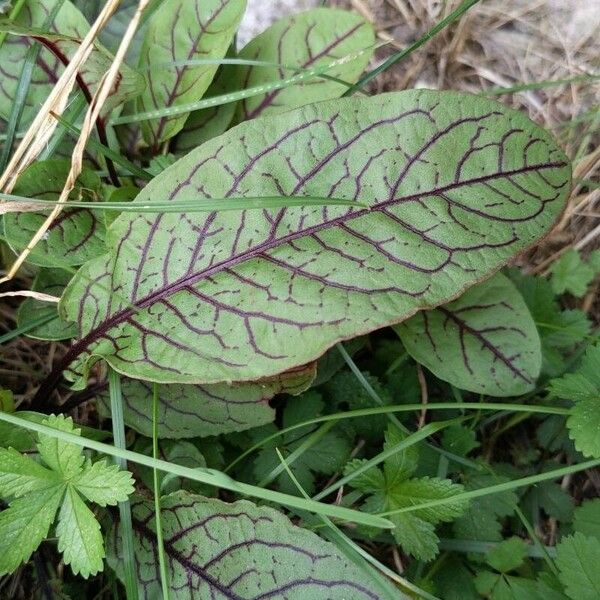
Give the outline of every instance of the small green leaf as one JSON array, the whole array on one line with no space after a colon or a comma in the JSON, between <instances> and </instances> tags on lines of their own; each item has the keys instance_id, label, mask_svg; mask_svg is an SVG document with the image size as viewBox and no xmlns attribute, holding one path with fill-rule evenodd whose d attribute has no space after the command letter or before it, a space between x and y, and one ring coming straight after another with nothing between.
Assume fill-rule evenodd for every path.
<instances>
[{"instance_id":1,"label":"small green leaf","mask_svg":"<svg viewBox=\"0 0 600 600\"><path fill-rule=\"evenodd\" d=\"M59 484L60 480L55 473L45 468L31 458L12 448L0 448L0 497L20 497L34 491L44 490Z\"/></svg>"},{"instance_id":2,"label":"small green leaf","mask_svg":"<svg viewBox=\"0 0 600 600\"><path fill-rule=\"evenodd\" d=\"M527 555L527 546L523 540L517 537L513 537L497 545L489 551L486 561L492 568L502 573L507 573L519 568L523 563Z\"/></svg>"},{"instance_id":3,"label":"small green leaf","mask_svg":"<svg viewBox=\"0 0 600 600\"><path fill-rule=\"evenodd\" d=\"M560 294L568 292L577 297L583 297L595 275L594 270L591 266L581 260L580 253L574 249L568 249L553 265L551 269L552 276L551 281L554 292Z\"/></svg>"},{"instance_id":4,"label":"small green leaf","mask_svg":"<svg viewBox=\"0 0 600 600\"><path fill-rule=\"evenodd\" d=\"M39 442L37 446L41 458L51 469L57 472L66 480L70 479L80 473L85 458L82 452L82 447L72 443L63 441L55 437L43 434L39 434ZM72 419L63 415L52 415L42 423L43 424L61 431L80 435L81 430L74 428Z\"/></svg>"},{"instance_id":5,"label":"small green leaf","mask_svg":"<svg viewBox=\"0 0 600 600\"><path fill-rule=\"evenodd\" d=\"M528 392L532 389L540 372L542 359L540 339L533 319L523 299L512 282L503 275L498 274L487 281L471 288L455 301L431 311L421 311L417 315L395 327L407 350L416 360L427 367L438 377L462 389L497 396L511 396Z\"/></svg>"},{"instance_id":6,"label":"small green leaf","mask_svg":"<svg viewBox=\"0 0 600 600\"><path fill-rule=\"evenodd\" d=\"M85 504L72 486L68 486L59 515L59 519L57 527L58 549L62 553L65 564L69 565L75 575L80 574L84 579L103 570L104 547L103 538L100 529L100 525L92 512Z\"/></svg>"},{"instance_id":7,"label":"small green leaf","mask_svg":"<svg viewBox=\"0 0 600 600\"><path fill-rule=\"evenodd\" d=\"M307 68L317 67L361 50L366 50L359 57L328 71L327 75L352 83L357 81L373 54L375 38L372 26L357 13L331 8L318 8L281 19L250 42L240 52L239 58ZM326 79L317 79L242 100L239 104L237 117L240 121L287 110L314 102L340 97L347 89L345 85ZM235 77L240 89L262 85L284 77L284 72L280 67L239 66Z\"/></svg>"},{"instance_id":8,"label":"small green leaf","mask_svg":"<svg viewBox=\"0 0 600 600\"><path fill-rule=\"evenodd\" d=\"M443 430L442 435L442 445L445 450L461 456L467 456L469 453L480 445L477 441L475 431L460 424L455 424Z\"/></svg>"},{"instance_id":9,"label":"small green leaf","mask_svg":"<svg viewBox=\"0 0 600 600\"><path fill-rule=\"evenodd\" d=\"M548 481L536 485L531 488L522 500L523 505L528 509L533 522L537 522L540 516L538 511L542 510L549 516L565 523L570 521L573 516L574 505L572 496L557 483L552 481Z\"/></svg>"},{"instance_id":10,"label":"small green leaf","mask_svg":"<svg viewBox=\"0 0 600 600\"><path fill-rule=\"evenodd\" d=\"M3 389L0 388L0 411L5 412L14 412L15 408L14 395L12 391Z\"/></svg>"},{"instance_id":11,"label":"small green leaf","mask_svg":"<svg viewBox=\"0 0 600 600\"><path fill-rule=\"evenodd\" d=\"M54 519L64 493L64 485L56 485L51 488L37 491L33 494L20 498L11 503L10 507L0 513L0 575L13 572L21 563L28 561L31 555L47 536Z\"/></svg>"},{"instance_id":12,"label":"small green leaf","mask_svg":"<svg viewBox=\"0 0 600 600\"><path fill-rule=\"evenodd\" d=\"M573 441L577 450L587 457L600 458L600 393L597 393L596 397L587 398L579 401L571 408L571 414L567 420L567 424L569 431L569 436Z\"/></svg>"},{"instance_id":13,"label":"small green leaf","mask_svg":"<svg viewBox=\"0 0 600 600\"><path fill-rule=\"evenodd\" d=\"M414 444L401 451L396 453L384 462L384 470L386 482L386 486L391 488L402 482L413 475L418 466L419 452L417 445ZM385 431L383 449L386 450L401 443L408 435L400 430L397 426L390 424Z\"/></svg>"},{"instance_id":14,"label":"small green leaf","mask_svg":"<svg viewBox=\"0 0 600 600\"><path fill-rule=\"evenodd\" d=\"M108 465L105 459L103 459L92 464L87 464L81 473L74 477L72 481L78 492L84 495L88 500L97 504L100 506L115 505L119 502L126 501L128 497L134 491L132 475L129 472L120 470L117 465Z\"/></svg>"},{"instance_id":15,"label":"small green leaf","mask_svg":"<svg viewBox=\"0 0 600 600\"><path fill-rule=\"evenodd\" d=\"M386 480L382 471L376 466L365 471L354 477L351 481L351 486L358 490L368 493L376 493L385 490ZM344 476L352 474L366 463L368 459L353 459L348 462L344 468Z\"/></svg>"},{"instance_id":16,"label":"small green leaf","mask_svg":"<svg viewBox=\"0 0 600 600\"><path fill-rule=\"evenodd\" d=\"M573 526L575 531L584 535L594 537L600 540L600 499L587 500L580 506L575 509Z\"/></svg>"},{"instance_id":17,"label":"small green leaf","mask_svg":"<svg viewBox=\"0 0 600 600\"><path fill-rule=\"evenodd\" d=\"M563 538L557 547L557 553L556 564L559 570L559 577L564 586L569 597L573 600L598 600L600 596L600 577L598 577L598 566L600 562L600 539L586 536L580 533L575 533L574 535Z\"/></svg>"}]
</instances>

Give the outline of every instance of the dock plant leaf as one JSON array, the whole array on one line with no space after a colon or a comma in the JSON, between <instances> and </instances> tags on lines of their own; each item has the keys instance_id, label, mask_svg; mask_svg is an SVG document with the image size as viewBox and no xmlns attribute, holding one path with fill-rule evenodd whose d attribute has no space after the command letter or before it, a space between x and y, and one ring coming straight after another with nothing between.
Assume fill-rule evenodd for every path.
<instances>
[{"instance_id":1,"label":"dock plant leaf","mask_svg":"<svg viewBox=\"0 0 600 600\"><path fill-rule=\"evenodd\" d=\"M470 286L490 276L515 255L543 236L562 212L571 177L568 160L549 135L523 115L487 99L458 93L417 90L364 98L350 98L324 102L242 124L196 149L156 177L133 201L146 203L187 197L232 198L243 196L317 196L360 200L367 207L314 206L201 213L123 214L112 223L107 236L108 253L84 265L66 289L61 302L62 315L78 324L79 338L71 347L60 368L71 363L70 377L81 387L92 363L103 357L117 370L131 377L169 383L213 383L248 380L274 375L316 359L335 343L407 319L418 311L449 302Z\"/></svg>"},{"instance_id":2,"label":"dock plant leaf","mask_svg":"<svg viewBox=\"0 0 600 600\"><path fill-rule=\"evenodd\" d=\"M105 227L102 213L91 209L80 208L65 208L53 222L44 238L35 247L27 261L43 267L77 266L105 252ZM14 190L16 195L47 200L58 200L70 170L70 160L53 159L34 163L20 176ZM9 213L3 216L4 233L9 244L15 252L22 252L47 217L46 212L29 212ZM76 200L97 200L100 196L101 180L91 169L83 169L69 198Z\"/></svg>"},{"instance_id":3,"label":"dock plant leaf","mask_svg":"<svg viewBox=\"0 0 600 600\"><path fill-rule=\"evenodd\" d=\"M147 81L147 88L137 101L138 111L143 112L177 106L200 100L209 86L218 68L218 64L202 64L192 66L178 63L199 59L220 59L224 57L232 41L246 6L246 0L173 0L161 3L148 22L140 54L139 68L144 71ZM189 113L146 120L142 125L142 132L145 142L155 148L178 133L184 125Z\"/></svg>"},{"instance_id":4,"label":"dock plant leaf","mask_svg":"<svg viewBox=\"0 0 600 600\"><path fill-rule=\"evenodd\" d=\"M23 65L30 45L40 43L44 46L40 51L26 98L20 126L25 126L31 122L63 72L65 65L75 53L89 29L89 24L81 12L68 0L64 1L48 31L42 29L57 0L28 0L25 9L20 11L14 21L0 19L0 31L11 33L0 47L0 62L2 69L0 80L0 116L8 120L15 97ZM88 59L81 68L78 80L79 88L83 87L86 98L91 99L105 73L113 62L113 55L96 42ZM116 83L103 107L103 114L107 114L117 106L141 93L144 86L143 78L128 66L122 64Z\"/></svg>"},{"instance_id":5,"label":"dock plant leaf","mask_svg":"<svg viewBox=\"0 0 600 600\"><path fill-rule=\"evenodd\" d=\"M293 600L308 598L327 598L333 600L376 600L383 598L376 583L367 579L365 572L341 554L334 545L319 538L315 533L296 527L282 514L270 508L257 506L245 500L230 504L181 491L162 498L162 523L165 553L169 570L171 597L178 600L190 600L196 598L286 598ZM158 572L154 506L152 502L139 500L132 503L136 561L138 566L138 586L140 597L154 597L160 594L160 582ZM107 544L109 555L108 562L123 579L122 547L120 538L113 528Z\"/></svg>"},{"instance_id":6,"label":"dock plant leaf","mask_svg":"<svg viewBox=\"0 0 600 600\"><path fill-rule=\"evenodd\" d=\"M363 50L359 56L327 72L327 75L351 83L355 83L367 65L374 51L375 36L372 26L357 13L331 8L317 8L281 19L247 44L240 52L240 58L306 69L320 66ZM241 100L238 106L237 117L239 121L284 111L317 101L331 99L341 96L348 88L342 83L323 78L306 80L301 83ZM258 86L291 76L294 72L279 66L267 67L250 65L238 67L235 77L240 89Z\"/></svg>"},{"instance_id":7,"label":"dock plant leaf","mask_svg":"<svg viewBox=\"0 0 600 600\"><path fill-rule=\"evenodd\" d=\"M295 395L303 391L310 385L315 375L315 365L311 364L272 377L250 382L203 385L190 385L172 384L159 386L158 434L162 438L185 438L200 437L240 431L270 423L275 418L275 410L269 406L269 400L277 394L284 393ZM122 387L124 419L127 425L146 436L151 437L153 424L150 409L153 396L152 384L137 380L123 379ZM107 396L102 396L99 408L106 417L110 415L110 405Z\"/></svg>"},{"instance_id":8,"label":"dock plant leaf","mask_svg":"<svg viewBox=\"0 0 600 600\"><path fill-rule=\"evenodd\" d=\"M542 359L540 339L533 319L522 297L512 282L503 275L498 274L490 279L467 290L459 299L430 311L423 311L395 327L407 350L413 357L440 378L462 389L497 396L511 396L531 391L540 372Z\"/></svg>"}]
</instances>

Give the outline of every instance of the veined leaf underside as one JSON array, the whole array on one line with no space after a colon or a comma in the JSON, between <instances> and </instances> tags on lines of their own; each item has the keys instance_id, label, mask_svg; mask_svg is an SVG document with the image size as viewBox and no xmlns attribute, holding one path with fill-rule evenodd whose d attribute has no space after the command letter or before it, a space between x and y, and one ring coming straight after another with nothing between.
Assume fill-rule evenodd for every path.
<instances>
[{"instance_id":1,"label":"veined leaf underside","mask_svg":"<svg viewBox=\"0 0 600 600\"><path fill-rule=\"evenodd\" d=\"M420 90L376 97L319 103L282 115L248 122L205 144L168 169L142 192L137 201L161 200L195 192L201 197L235 197L247 195L311 195L356 199L369 204L369 209L324 206L190 215L162 214L154 218L144 214L121 216L108 231L109 254L86 264L67 290L61 306L67 316L78 323L80 336L59 368L73 362L74 377L84 376L91 356L105 357L115 368L131 376L153 380L197 383L252 379L276 373L314 359L334 343L403 320L420 310L448 302L471 284L485 278L544 234L562 211L570 179L568 160L548 135L522 115L487 100L459 94Z\"/></svg>"}]
</instances>

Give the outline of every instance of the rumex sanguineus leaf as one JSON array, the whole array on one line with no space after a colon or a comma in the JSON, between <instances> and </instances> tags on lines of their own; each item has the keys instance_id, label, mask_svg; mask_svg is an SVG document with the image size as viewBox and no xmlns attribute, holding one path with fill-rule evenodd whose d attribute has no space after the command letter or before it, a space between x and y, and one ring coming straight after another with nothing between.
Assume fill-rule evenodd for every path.
<instances>
[{"instance_id":1,"label":"rumex sanguineus leaf","mask_svg":"<svg viewBox=\"0 0 600 600\"><path fill-rule=\"evenodd\" d=\"M28 259L31 263L45 267L74 266L79 265L105 252L104 240L105 228L102 214L87 208L67 208L53 222L44 238L35 247ZM47 200L58 200L70 170L70 162L66 160L49 160L34 163L19 178L14 190L15 194L26 197ZM7 213L2 220L7 241L15 252L22 252L47 217L47 213L37 212ZM77 180L74 190L69 197L74 200L93 200L100 196L101 179L91 170L85 168Z\"/></svg>"},{"instance_id":2,"label":"rumex sanguineus leaf","mask_svg":"<svg viewBox=\"0 0 600 600\"><path fill-rule=\"evenodd\" d=\"M267 402L278 393L297 394L305 390L315 378L315 365L311 364L279 375L254 382L228 383L209 385L188 385L172 384L159 386L159 405L158 430L160 438L186 438L206 436L245 430L272 422L276 413ZM124 419L127 425L151 438L153 425L152 416L148 409L152 401L152 384L136 380L125 380L122 385ZM107 416L111 415L107 396L102 396L99 408Z\"/></svg>"},{"instance_id":3,"label":"rumex sanguineus leaf","mask_svg":"<svg viewBox=\"0 0 600 600\"><path fill-rule=\"evenodd\" d=\"M138 100L138 109L142 112L189 103L201 99L211 82L218 67L217 63L192 66L179 63L165 69L167 63L203 59L219 59L225 56L246 6L246 0L171 0L160 5L149 21L142 46L139 67L146 69L147 88ZM186 122L187 114L168 117L163 117L145 122L141 127L145 141L154 147L178 133Z\"/></svg>"},{"instance_id":4,"label":"rumex sanguineus leaf","mask_svg":"<svg viewBox=\"0 0 600 600\"><path fill-rule=\"evenodd\" d=\"M498 274L492 278L471 288L455 301L430 311L424 311L395 327L409 353L437 376L462 389L497 396L508 396L526 393L532 389L541 369L541 344L535 323L522 297L512 282L502 275Z\"/></svg>"},{"instance_id":5,"label":"rumex sanguineus leaf","mask_svg":"<svg viewBox=\"0 0 600 600\"><path fill-rule=\"evenodd\" d=\"M0 21L0 30L12 32L3 42L0 48L0 116L8 118L18 85L21 71L29 46L41 42L45 47L39 52L20 125L24 126L31 121L59 78L65 66L78 49L79 43L89 30L88 22L78 9L68 0L64 1L48 33L41 29L58 0L28 0L13 23L6 20ZM78 84L89 100L93 96L103 76L112 63L113 56L97 43L90 56L81 68L78 78ZM133 70L124 65L120 69L117 82L103 108L104 113L140 93L143 88L143 79Z\"/></svg>"},{"instance_id":6,"label":"rumex sanguineus leaf","mask_svg":"<svg viewBox=\"0 0 600 600\"><path fill-rule=\"evenodd\" d=\"M273 195L334 197L359 200L369 207L293 207L277 210L226 211L207 214L124 214L111 225L107 237L110 253L86 264L68 286L61 303L64 316L78 323L80 339L72 346L45 386L57 381L66 364L72 364L71 377L81 385L92 362L103 356L117 370L132 377L164 382L203 383L253 379L273 375L312 361L335 343L407 319L417 311L442 305L496 270L547 232L563 209L570 182L570 163L549 135L521 114L488 99L457 93L419 90L382 95L374 98L351 98L326 102L244 123L198 148L163 172L138 195L138 203L177 198L192 193L208 198Z\"/></svg>"},{"instance_id":7,"label":"rumex sanguineus leaf","mask_svg":"<svg viewBox=\"0 0 600 600\"><path fill-rule=\"evenodd\" d=\"M354 84L368 63L373 51L375 39L372 26L357 13L328 8L318 8L282 19L251 41L240 53L240 58L267 62L291 67L310 68L364 50L363 54L331 70L326 74ZM283 111L321 100L333 99L342 95L347 88L344 84L327 79L318 79L272 91L264 95L244 99L239 103L237 119L242 120ZM281 67L239 66L235 77L241 90L285 78L292 74Z\"/></svg>"},{"instance_id":8,"label":"rumex sanguineus leaf","mask_svg":"<svg viewBox=\"0 0 600 600\"><path fill-rule=\"evenodd\" d=\"M162 521L165 553L168 561L171 597L178 600L201 598L227 599L285 598L292 600L311 598L328 598L332 600L375 600L382 598L374 581L369 581L363 572L340 553L334 545L319 538L316 534L296 527L282 514L270 508L260 508L245 500L231 504L179 491L162 499ZM135 533L135 550L138 568L138 590L141 598L152 598L160 591L160 582L158 577L154 505L146 501L133 502L133 525ZM109 563L122 578L121 543L113 528L107 546Z\"/></svg>"}]
</instances>

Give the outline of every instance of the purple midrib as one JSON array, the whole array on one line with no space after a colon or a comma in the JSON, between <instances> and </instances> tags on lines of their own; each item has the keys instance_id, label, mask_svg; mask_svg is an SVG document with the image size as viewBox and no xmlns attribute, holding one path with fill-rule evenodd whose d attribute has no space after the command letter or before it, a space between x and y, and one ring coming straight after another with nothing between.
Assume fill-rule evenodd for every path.
<instances>
[{"instance_id":1,"label":"purple midrib","mask_svg":"<svg viewBox=\"0 0 600 600\"><path fill-rule=\"evenodd\" d=\"M203 279L235 266L276 247L333 226L340 225L349 220L355 219L397 203L409 201L421 197L435 195L447 192L457 188L509 176L540 170L565 167L567 163L560 161L537 165L533 165L458 182L436 189L382 202L371 208L361 210L338 217L303 230L298 231L276 239L268 241L202 271L189 275L144 297L127 308L117 312L83 337L69 348L62 362L68 365L92 343L101 338L113 327L122 322L126 321L141 309L145 308L190 286Z\"/></svg>"}]
</instances>

